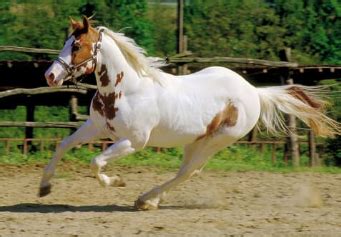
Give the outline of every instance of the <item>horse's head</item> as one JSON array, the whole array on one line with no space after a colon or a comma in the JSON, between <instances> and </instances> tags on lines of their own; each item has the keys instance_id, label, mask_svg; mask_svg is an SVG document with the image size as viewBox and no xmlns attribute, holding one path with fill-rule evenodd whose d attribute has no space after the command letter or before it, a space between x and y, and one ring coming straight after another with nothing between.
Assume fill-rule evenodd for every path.
<instances>
[{"instance_id":1,"label":"horse's head","mask_svg":"<svg viewBox=\"0 0 341 237\"><path fill-rule=\"evenodd\" d=\"M95 69L97 61L97 55L100 47L101 39L101 33L91 26L89 21L87 17L83 17L83 22L75 21L71 19L71 25L73 32L70 37L66 40L65 44L58 57L48 69L45 73L45 77L49 86L58 86L62 85L64 81L69 80L73 80L81 75L88 74L92 73Z\"/></svg>"}]
</instances>

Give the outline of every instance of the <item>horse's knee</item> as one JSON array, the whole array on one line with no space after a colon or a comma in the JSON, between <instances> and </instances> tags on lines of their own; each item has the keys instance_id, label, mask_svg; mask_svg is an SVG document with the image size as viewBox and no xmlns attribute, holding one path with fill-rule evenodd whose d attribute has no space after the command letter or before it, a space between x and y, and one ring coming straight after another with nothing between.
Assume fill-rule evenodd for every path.
<instances>
[{"instance_id":1,"label":"horse's knee","mask_svg":"<svg viewBox=\"0 0 341 237\"><path fill-rule=\"evenodd\" d=\"M132 146L132 142L131 144L130 140L125 140L119 143L118 142L118 147L119 149L122 148L120 149L124 148L122 149L128 148Z\"/></svg>"},{"instance_id":2,"label":"horse's knee","mask_svg":"<svg viewBox=\"0 0 341 237\"><path fill-rule=\"evenodd\" d=\"M121 141L115 144L113 148L114 149L115 149L117 153L120 153L127 149L131 148L132 144L129 140L125 140Z\"/></svg>"}]
</instances>

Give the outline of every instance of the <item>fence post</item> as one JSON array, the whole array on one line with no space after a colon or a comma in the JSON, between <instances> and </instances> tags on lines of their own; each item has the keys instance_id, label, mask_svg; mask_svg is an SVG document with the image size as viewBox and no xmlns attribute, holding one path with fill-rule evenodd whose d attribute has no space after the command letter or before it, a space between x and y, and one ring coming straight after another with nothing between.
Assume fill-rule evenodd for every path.
<instances>
[{"instance_id":1,"label":"fence post","mask_svg":"<svg viewBox=\"0 0 341 237\"><path fill-rule=\"evenodd\" d=\"M287 149L285 149L284 156L286 161L286 163L289 156L292 161L293 168L294 167L298 167L300 162L299 147L298 142L298 138L296 134L297 131L296 126L296 120L295 116L291 115L287 115L287 125L289 129L289 135L287 139ZM284 61L290 62L291 60L291 48L286 48L280 52L280 59ZM294 82L291 73L289 69L287 69L287 73L286 78L282 75L282 84L292 85Z\"/></svg>"},{"instance_id":2,"label":"fence post","mask_svg":"<svg viewBox=\"0 0 341 237\"><path fill-rule=\"evenodd\" d=\"M69 114L69 120L72 121L77 121L77 117L78 109L78 98L74 95L72 95L70 99ZM71 128L70 130L70 134L74 133L77 129L75 128Z\"/></svg>"},{"instance_id":3,"label":"fence post","mask_svg":"<svg viewBox=\"0 0 341 237\"><path fill-rule=\"evenodd\" d=\"M28 99L26 103L26 121L30 122L34 122L34 118L35 106L31 101L33 99L29 98ZM26 139L30 139L33 138L33 127L26 127L25 130L25 137ZM29 146L33 143L30 141L25 141L28 143L25 145Z\"/></svg>"},{"instance_id":4,"label":"fence post","mask_svg":"<svg viewBox=\"0 0 341 237\"><path fill-rule=\"evenodd\" d=\"M184 0L178 0L177 7L177 51L178 53L182 53L184 50L184 42L183 25L184 5Z\"/></svg>"},{"instance_id":5,"label":"fence post","mask_svg":"<svg viewBox=\"0 0 341 237\"><path fill-rule=\"evenodd\" d=\"M314 132L310 129L308 133L308 139L309 155L309 165L312 167L316 165L315 159L316 157L316 146Z\"/></svg>"},{"instance_id":6,"label":"fence post","mask_svg":"<svg viewBox=\"0 0 341 237\"><path fill-rule=\"evenodd\" d=\"M271 156L272 164L274 165L276 162L276 147L277 149L276 143L272 143L272 152Z\"/></svg>"},{"instance_id":7,"label":"fence post","mask_svg":"<svg viewBox=\"0 0 341 237\"><path fill-rule=\"evenodd\" d=\"M8 155L10 151L10 143L8 139L6 139L5 144L6 155Z\"/></svg>"},{"instance_id":8,"label":"fence post","mask_svg":"<svg viewBox=\"0 0 341 237\"><path fill-rule=\"evenodd\" d=\"M28 151L28 139L26 138L24 138L23 149L23 154L26 155L27 155Z\"/></svg>"}]
</instances>

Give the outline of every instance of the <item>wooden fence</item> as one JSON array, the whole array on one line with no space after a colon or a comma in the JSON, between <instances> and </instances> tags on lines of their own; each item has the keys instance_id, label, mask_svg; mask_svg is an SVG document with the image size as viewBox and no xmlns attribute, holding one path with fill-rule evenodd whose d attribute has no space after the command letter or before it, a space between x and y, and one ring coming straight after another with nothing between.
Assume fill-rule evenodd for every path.
<instances>
[{"instance_id":1,"label":"wooden fence","mask_svg":"<svg viewBox=\"0 0 341 237\"><path fill-rule=\"evenodd\" d=\"M24 155L27 155L31 152L42 151L55 151L56 147L60 144L62 140L58 138L0 138L0 148L3 152L2 151L2 155L8 155L12 152L20 152ZM282 147L283 149L286 143L285 141L277 140L268 141L266 140L252 141L248 141L243 140L235 143L239 145L244 145L251 146L257 149L262 154L264 154L265 150L270 148L271 152L271 160L274 165L277 162L278 158L275 152ZM114 142L109 140L100 140L80 145L75 149L86 146L89 150L100 149L100 151L104 151L110 145L114 144ZM318 162L317 157L310 157L310 165L315 166ZM309 141L299 141L299 144L307 144ZM162 149L155 148L155 152L162 152ZM288 160L284 158L284 161L287 165Z\"/></svg>"},{"instance_id":2,"label":"wooden fence","mask_svg":"<svg viewBox=\"0 0 341 237\"><path fill-rule=\"evenodd\" d=\"M185 68L190 65L197 64L208 64L217 63L237 65L243 65L232 68L250 80L254 80L259 77L264 84L266 75L271 76L271 78L278 76L276 83L289 84L296 82L305 82L302 84L314 84L320 80L341 77L341 65L319 65L315 66L299 65L294 62L290 62L290 49L285 49L280 61L270 61L257 59L243 58L221 57L206 58L193 56L186 51L186 47L183 47L179 54L166 59L167 62L177 66L180 74L186 72ZM75 86L72 85L59 88L50 88L42 87L39 83L33 88L18 88L17 84L9 86L5 80L2 91L0 91L0 98L4 98L9 97L13 98L18 97L27 98L24 96L36 96L42 94L45 96L57 93L68 93L71 95L70 102L70 117L73 122L52 122L48 123L34 122L18 122L4 121L0 122L0 127L26 127L26 139L19 139L22 144L22 153L27 154L30 144L39 140L32 138L34 127L54 128L69 128L73 129L80 126L82 120L86 120L89 116L80 114L77 109L78 105L77 96L89 95L88 91L96 89L95 85L79 83ZM287 141L260 141L254 140L237 142L240 144L257 145L262 152L264 145L271 145L273 154L271 159L275 160L275 152L278 145L283 145L287 142L291 148L289 154L292 158L294 166L298 166L299 160L299 151L296 149L301 141L295 141L299 138L291 136L292 139ZM0 46L0 52L5 51L32 53L53 54L58 54L59 50L27 48L11 46ZM8 61L3 65L0 62L0 72L2 66L4 71L8 72L7 78L15 78L10 72L26 72L26 70L21 70L14 66L20 63ZM309 132L307 141L302 143L308 143L311 162L316 158L316 147L314 134ZM34 105L28 103L26 99L24 103L27 108L27 121L34 121ZM34 72L38 71L43 75L40 71L45 67L38 62L33 62L34 66ZM1 141L5 144L5 147L11 147L10 144L16 140L3 138ZM109 142L99 142L101 147L105 147ZM44 148L43 140L38 147ZM19 102L15 101L14 105L17 106ZM41 101L56 101L54 99ZM294 123L289 127L295 127ZM47 142L50 139L43 139ZM5 152L10 151L6 148ZM295 118L290 120L294 122Z\"/></svg>"}]
</instances>

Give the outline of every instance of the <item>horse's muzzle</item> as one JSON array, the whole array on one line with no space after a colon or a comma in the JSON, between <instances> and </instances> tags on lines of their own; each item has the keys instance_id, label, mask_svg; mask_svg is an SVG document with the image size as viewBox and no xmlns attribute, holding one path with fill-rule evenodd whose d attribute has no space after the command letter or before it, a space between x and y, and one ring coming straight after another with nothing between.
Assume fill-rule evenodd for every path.
<instances>
[{"instance_id":1,"label":"horse's muzzle","mask_svg":"<svg viewBox=\"0 0 341 237\"><path fill-rule=\"evenodd\" d=\"M47 84L51 87L53 87L61 85L61 83L56 80L56 77L54 73L52 72L48 72L50 73L45 73L45 78L47 82Z\"/></svg>"}]
</instances>

